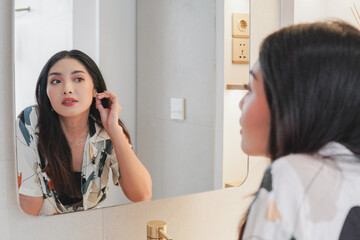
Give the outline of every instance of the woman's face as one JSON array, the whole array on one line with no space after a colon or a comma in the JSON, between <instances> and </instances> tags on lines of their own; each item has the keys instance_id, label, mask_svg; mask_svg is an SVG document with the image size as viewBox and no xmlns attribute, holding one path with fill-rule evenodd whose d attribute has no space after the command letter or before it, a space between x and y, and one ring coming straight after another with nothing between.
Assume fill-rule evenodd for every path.
<instances>
[{"instance_id":1,"label":"woman's face","mask_svg":"<svg viewBox=\"0 0 360 240\"><path fill-rule=\"evenodd\" d=\"M84 114L88 115L93 98L96 94L92 78L86 69L78 60L71 58L64 58L57 62L50 68L47 81L47 94L53 109L62 117L75 117Z\"/></svg>"},{"instance_id":2,"label":"woman's face","mask_svg":"<svg viewBox=\"0 0 360 240\"><path fill-rule=\"evenodd\" d=\"M270 131L270 112L264 88L262 74L259 62L257 62L250 73L250 79L248 87L249 92L244 96L239 105L242 112L241 115L240 122L242 141L241 146L243 151L248 155L263 156L267 156L269 152L268 142Z\"/></svg>"}]
</instances>

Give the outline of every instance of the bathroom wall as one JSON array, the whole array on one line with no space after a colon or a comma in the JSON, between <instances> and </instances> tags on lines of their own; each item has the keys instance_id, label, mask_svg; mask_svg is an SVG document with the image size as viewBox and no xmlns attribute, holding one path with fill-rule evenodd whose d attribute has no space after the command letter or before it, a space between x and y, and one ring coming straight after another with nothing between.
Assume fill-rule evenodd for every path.
<instances>
[{"instance_id":1,"label":"bathroom wall","mask_svg":"<svg viewBox=\"0 0 360 240\"><path fill-rule=\"evenodd\" d=\"M96 0L99 4L99 52L99 65L107 84L109 90L114 89L114 93L117 94L119 104L122 106L120 117L125 124L132 138L134 149L137 150L136 139L136 64L136 1L116 0L108 0L104 1Z\"/></svg>"},{"instance_id":2,"label":"bathroom wall","mask_svg":"<svg viewBox=\"0 0 360 240\"><path fill-rule=\"evenodd\" d=\"M142 160L152 176L154 188L153 195L154 199L162 198L166 195L170 197L212 190L214 182L215 110L215 18L215 0L187 0L179 1L157 0L137 0L137 132L138 156ZM170 115L170 98L185 98L185 120L171 120Z\"/></svg>"},{"instance_id":3,"label":"bathroom wall","mask_svg":"<svg viewBox=\"0 0 360 240\"><path fill-rule=\"evenodd\" d=\"M16 47L16 67L15 71L16 77L16 91L20 93L16 100L16 113L18 113L26 107L35 103L35 85L40 72L43 66L50 56L59 51L65 49L71 49L73 45L72 26L72 0L59 0L51 1L33 0L30 2L27 0L15 0L15 8L25 8L30 6L32 12L24 11L15 13L16 24L14 27L15 40L14 47Z\"/></svg>"},{"instance_id":4,"label":"bathroom wall","mask_svg":"<svg viewBox=\"0 0 360 240\"><path fill-rule=\"evenodd\" d=\"M134 204L83 212L47 217L31 217L22 213L17 204L15 159L14 118L14 102L13 63L14 59L13 52L13 28L12 24L13 12L13 0L0 0L0 77L2 84L0 91L0 99L2 103L0 107L0 150L3 154L0 158L0 239L85 239L122 239L137 240L146 238L146 222L155 219L160 219L168 222L168 231L174 239L205 239L209 240L226 239L237 239L238 223L249 205L252 198L251 195L258 186L262 174L254 171L250 173L251 182L246 181L242 187L222 190L169 199ZM210 12L214 14L222 11L223 1L216 0L216 10L210 7ZM278 6L274 5L266 10L277 12ZM261 2L263 0L252 0Z\"/></svg>"},{"instance_id":5,"label":"bathroom wall","mask_svg":"<svg viewBox=\"0 0 360 240\"><path fill-rule=\"evenodd\" d=\"M340 1L336 0L314 0L310 1L298 0L291 0L294 1L294 23L309 22L335 18L344 20L352 24L357 27L359 27L350 8L351 6L355 13L354 4L355 4L359 11L360 9L360 0L344 0Z\"/></svg>"}]
</instances>

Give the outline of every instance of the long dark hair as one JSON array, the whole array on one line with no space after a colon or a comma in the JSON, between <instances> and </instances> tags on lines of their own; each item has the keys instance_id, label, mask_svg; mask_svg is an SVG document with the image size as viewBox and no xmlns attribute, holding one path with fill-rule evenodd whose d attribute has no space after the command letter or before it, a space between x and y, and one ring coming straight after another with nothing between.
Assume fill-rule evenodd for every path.
<instances>
[{"instance_id":1,"label":"long dark hair","mask_svg":"<svg viewBox=\"0 0 360 240\"><path fill-rule=\"evenodd\" d=\"M271 125L269 147L272 160L291 153L314 153L330 141L339 142L356 154L360 154L360 32L355 27L340 21L335 21L291 26L274 33L267 37L262 44L259 58L264 81L264 86L271 113Z\"/></svg>"},{"instance_id":2,"label":"long dark hair","mask_svg":"<svg viewBox=\"0 0 360 240\"><path fill-rule=\"evenodd\" d=\"M314 153L330 141L340 142L355 154L360 154L360 33L358 29L342 21L331 21L294 25L280 30L268 36L261 45L259 59L264 83L264 87L271 114L271 123L269 141L270 156L273 162L278 158L293 153ZM239 239L243 238L244 224L240 231Z\"/></svg>"},{"instance_id":3,"label":"long dark hair","mask_svg":"<svg viewBox=\"0 0 360 240\"><path fill-rule=\"evenodd\" d=\"M36 86L36 94L38 117L38 149L42 162L42 170L47 173L51 179L55 191L59 194L65 194L72 197L81 197L82 193L76 183L75 176L72 170L72 156L70 147L60 125L58 114L53 110L46 91L49 71L52 66L60 60L66 58L70 58L78 60L86 69L91 76L93 80L94 87L99 94L107 89L105 82L101 73L95 62L86 54L78 50L73 50L69 51L62 51L57 53L50 58L43 68L38 79ZM94 98L90 107L89 120L95 122L103 129L99 112L96 107ZM130 135L119 118L119 124L123 129L130 142ZM104 107L108 107L107 101L103 101Z\"/></svg>"}]
</instances>

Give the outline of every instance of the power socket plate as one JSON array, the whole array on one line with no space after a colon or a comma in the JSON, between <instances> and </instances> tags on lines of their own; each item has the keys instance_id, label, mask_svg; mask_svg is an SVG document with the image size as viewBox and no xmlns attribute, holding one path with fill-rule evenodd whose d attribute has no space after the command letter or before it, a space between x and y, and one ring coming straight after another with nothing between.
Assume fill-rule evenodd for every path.
<instances>
[{"instance_id":1,"label":"power socket plate","mask_svg":"<svg viewBox=\"0 0 360 240\"><path fill-rule=\"evenodd\" d=\"M248 64L249 62L249 38L233 38L232 41L232 63L244 64Z\"/></svg>"},{"instance_id":2,"label":"power socket plate","mask_svg":"<svg viewBox=\"0 0 360 240\"><path fill-rule=\"evenodd\" d=\"M245 38L249 38L249 31L250 27L249 20L249 14L239 13L233 13L232 16L232 36L235 37Z\"/></svg>"}]
</instances>

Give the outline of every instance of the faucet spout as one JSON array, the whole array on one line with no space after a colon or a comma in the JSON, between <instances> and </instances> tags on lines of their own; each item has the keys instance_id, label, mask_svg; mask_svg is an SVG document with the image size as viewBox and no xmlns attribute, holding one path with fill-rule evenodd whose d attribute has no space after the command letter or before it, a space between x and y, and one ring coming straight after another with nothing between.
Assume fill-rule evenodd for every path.
<instances>
[{"instance_id":1,"label":"faucet spout","mask_svg":"<svg viewBox=\"0 0 360 240\"><path fill-rule=\"evenodd\" d=\"M163 238L165 238L167 240L172 240L174 239L169 236L170 235L165 234L167 233L162 230L159 230L159 235Z\"/></svg>"}]
</instances>

